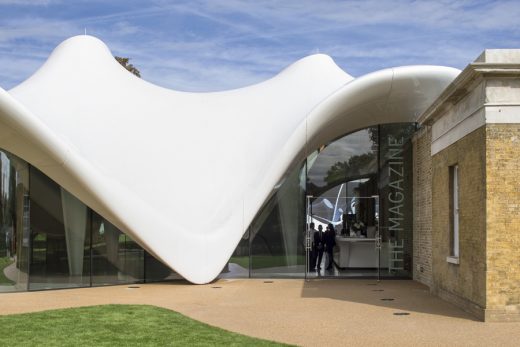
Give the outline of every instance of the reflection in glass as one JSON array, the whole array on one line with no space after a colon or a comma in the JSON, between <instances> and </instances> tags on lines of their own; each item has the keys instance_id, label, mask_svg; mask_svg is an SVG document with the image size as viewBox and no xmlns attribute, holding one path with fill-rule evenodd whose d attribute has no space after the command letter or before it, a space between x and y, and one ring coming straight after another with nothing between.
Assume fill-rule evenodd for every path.
<instances>
[{"instance_id":1,"label":"reflection in glass","mask_svg":"<svg viewBox=\"0 0 520 347\"><path fill-rule=\"evenodd\" d=\"M148 254L134 241L40 171L10 153L0 150L0 292L78 287L97 285L118 284L181 278L177 274Z\"/></svg>"},{"instance_id":2,"label":"reflection in glass","mask_svg":"<svg viewBox=\"0 0 520 347\"><path fill-rule=\"evenodd\" d=\"M332 223L336 231L345 236L350 236L352 225L360 220L365 227L379 219L382 239L382 267L386 268L382 275L387 276L409 277L411 273L412 245L412 154L411 138L415 130L415 125L408 123L386 124L361 130L338 139L308 157L307 194L312 196L309 201L308 211L313 216L307 222L314 222L317 229L321 225L324 230L328 224ZM374 204L361 203L370 196L379 196L378 202Z\"/></svg>"},{"instance_id":3,"label":"reflection in glass","mask_svg":"<svg viewBox=\"0 0 520 347\"><path fill-rule=\"evenodd\" d=\"M220 278L248 278L249 276L250 265L249 238L249 230L244 233L244 234L238 245L235 250L227 264L226 264L219 277Z\"/></svg>"},{"instance_id":4,"label":"reflection in glass","mask_svg":"<svg viewBox=\"0 0 520 347\"><path fill-rule=\"evenodd\" d=\"M348 236L354 224L361 221L363 226L354 233L370 238L378 222L385 252L382 262L386 276L410 276L412 267L412 148L410 140L415 129L412 123L382 125L361 130L343 137L312 153L303 165L292 171L279 185L249 227L222 273L220 277L303 277L305 273L304 235L306 218L306 195L311 195L308 208L316 226L332 224L337 235ZM146 252L133 240L38 170L10 153L0 150L0 292L10 291L158 281L181 278L178 274ZM378 195L379 199L371 201L365 198Z\"/></svg>"},{"instance_id":5,"label":"reflection in glass","mask_svg":"<svg viewBox=\"0 0 520 347\"><path fill-rule=\"evenodd\" d=\"M90 240L87 227L87 207L73 196L67 192L37 169L30 167L30 209L31 243L30 282L29 289L47 289L85 286L90 284Z\"/></svg>"},{"instance_id":6,"label":"reflection in glass","mask_svg":"<svg viewBox=\"0 0 520 347\"><path fill-rule=\"evenodd\" d=\"M118 229L95 212L93 212L91 226L92 248L92 286L101 285L124 283L124 277L120 270L122 263L119 253L120 235L124 244L124 235Z\"/></svg>"},{"instance_id":7,"label":"reflection in glass","mask_svg":"<svg viewBox=\"0 0 520 347\"><path fill-rule=\"evenodd\" d=\"M28 222L29 207L28 192L28 165L8 152L0 151L0 271L0 293L5 292L22 291L27 290L28 274L29 227Z\"/></svg>"},{"instance_id":8,"label":"reflection in glass","mask_svg":"<svg viewBox=\"0 0 520 347\"><path fill-rule=\"evenodd\" d=\"M371 127L347 135L334 141L318 152L316 157L308 164L307 185L308 195L312 196L310 210L313 215L316 228L320 225L325 229L330 222L337 228L342 227L343 220L348 221L353 221L357 218L361 218L360 214L366 213L356 197L368 197L377 194L378 127Z\"/></svg>"},{"instance_id":9,"label":"reflection in glass","mask_svg":"<svg viewBox=\"0 0 520 347\"><path fill-rule=\"evenodd\" d=\"M145 252L145 282L149 283L152 282L157 282L175 280L180 280L183 278L175 272L166 265L161 262L147 252Z\"/></svg>"},{"instance_id":10,"label":"reflection in glass","mask_svg":"<svg viewBox=\"0 0 520 347\"><path fill-rule=\"evenodd\" d=\"M304 233L305 211L305 164L292 171L265 205L250 226L250 247L251 254L250 261L251 277L267 277L286 276L303 277L305 272Z\"/></svg>"},{"instance_id":11,"label":"reflection in glass","mask_svg":"<svg viewBox=\"0 0 520 347\"><path fill-rule=\"evenodd\" d=\"M133 240L127 235L123 233L123 240L121 240L120 245L121 253L123 253L123 263L121 269L125 277L125 282L128 283L144 282L144 250Z\"/></svg>"},{"instance_id":12,"label":"reflection in glass","mask_svg":"<svg viewBox=\"0 0 520 347\"><path fill-rule=\"evenodd\" d=\"M313 160L308 160L307 187L307 194L315 196L319 196L345 182L367 177L377 174L377 144L378 130L376 126L371 128L364 129L343 137L331 143L321 150Z\"/></svg>"},{"instance_id":13,"label":"reflection in glass","mask_svg":"<svg viewBox=\"0 0 520 347\"><path fill-rule=\"evenodd\" d=\"M92 286L125 283L132 283L144 281L144 250L134 242L130 237L126 235L105 219L96 213L92 212L91 232L92 242Z\"/></svg>"}]
</instances>

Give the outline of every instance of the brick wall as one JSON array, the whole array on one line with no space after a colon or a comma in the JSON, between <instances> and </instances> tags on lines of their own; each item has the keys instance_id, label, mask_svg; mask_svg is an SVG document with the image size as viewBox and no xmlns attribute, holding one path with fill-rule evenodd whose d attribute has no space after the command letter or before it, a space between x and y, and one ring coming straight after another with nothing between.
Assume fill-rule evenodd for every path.
<instances>
[{"instance_id":1,"label":"brick wall","mask_svg":"<svg viewBox=\"0 0 520 347\"><path fill-rule=\"evenodd\" d=\"M482 126L433 156L432 161L432 260L433 279L432 291L446 300L450 301L484 319L486 303L486 152L486 127ZM459 256L459 264L448 263L446 258L450 255L450 186L449 167L456 164L459 168L459 235L460 239Z\"/></svg>"},{"instance_id":2,"label":"brick wall","mask_svg":"<svg viewBox=\"0 0 520 347\"><path fill-rule=\"evenodd\" d=\"M432 286L432 237L431 233L432 227L432 185L431 135L431 127L425 127L416 133L413 139L413 204L414 208L413 227L413 279L429 286Z\"/></svg>"},{"instance_id":3,"label":"brick wall","mask_svg":"<svg viewBox=\"0 0 520 347\"><path fill-rule=\"evenodd\" d=\"M505 320L520 320L520 124L487 124L486 129L486 165L487 187L486 209L487 213L487 301L486 320L500 321Z\"/></svg>"}]
</instances>

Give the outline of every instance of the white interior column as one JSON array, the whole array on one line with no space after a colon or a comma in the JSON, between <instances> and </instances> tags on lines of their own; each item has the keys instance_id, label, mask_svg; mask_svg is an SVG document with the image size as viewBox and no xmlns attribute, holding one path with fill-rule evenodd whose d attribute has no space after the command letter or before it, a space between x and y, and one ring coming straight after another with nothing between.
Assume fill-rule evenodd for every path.
<instances>
[{"instance_id":1,"label":"white interior column","mask_svg":"<svg viewBox=\"0 0 520 347\"><path fill-rule=\"evenodd\" d=\"M299 205L304 202L299 200L303 199L300 195L300 175L303 170L293 170L286 180L281 186L277 194L279 210L279 214L286 257L287 265L297 265L297 262L298 232L303 234L304 230L298 230L301 206Z\"/></svg>"},{"instance_id":2,"label":"white interior column","mask_svg":"<svg viewBox=\"0 0 520 347\"><path fill-rule=\"evenodd\" d=\"M69 274L72 276L82 275L83 271L84 245L87 223L87 207L82 202L62 188L61 188L61 196L65 231L69 270Z\"/></svg>"},{"instance_id":3,"label":"white interior column","mask_svg":"<svg viewBox=\"0 0 520 347\"><path fill-rule=\"evenodd\" d=\"M104 233L106 245L107 258L110 263L117 267L118 270L122 270L121 265L122 265L119 258L119 237L121 233L119 231L116 227L111 224L107 222L103 222L105 231Z\"/></svg>"}]
</instances>

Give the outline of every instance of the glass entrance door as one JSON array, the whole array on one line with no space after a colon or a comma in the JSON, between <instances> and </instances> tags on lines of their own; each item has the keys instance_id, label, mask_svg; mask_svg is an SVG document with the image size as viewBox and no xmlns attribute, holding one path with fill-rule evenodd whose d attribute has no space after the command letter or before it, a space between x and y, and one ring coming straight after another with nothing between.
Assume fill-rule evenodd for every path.
<instances>
[{"instance_id":1,"label":"glass entrance door","mask_svg":"<svg viewBox=\"0 0 520 347\"><path fill-rule=\"evenodd\" d=\"M328 277L361 278L380 278L382 263L382 246L379 222L379 196L345 196L342 192L346 183L338 188L338 192L332 196L307 197L306 236L306 278Z\"/></svg>"}]
</instances>

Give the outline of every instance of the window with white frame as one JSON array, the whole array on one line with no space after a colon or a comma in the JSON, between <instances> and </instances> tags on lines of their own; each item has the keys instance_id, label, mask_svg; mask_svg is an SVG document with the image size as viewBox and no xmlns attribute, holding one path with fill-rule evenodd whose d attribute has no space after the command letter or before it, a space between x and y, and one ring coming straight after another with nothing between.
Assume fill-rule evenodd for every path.
<instances>
[{"instance_id":1,"label":"window with white frame","mask_svg":"<svg viewBox=\"0 0 520 347\"><path fill-rule=\"evenodd\" d=\"M459 253L459 169L458 165L450 166L450 253L448 259L449 262L458 263Z\"/></svg>"}]
</instances>

